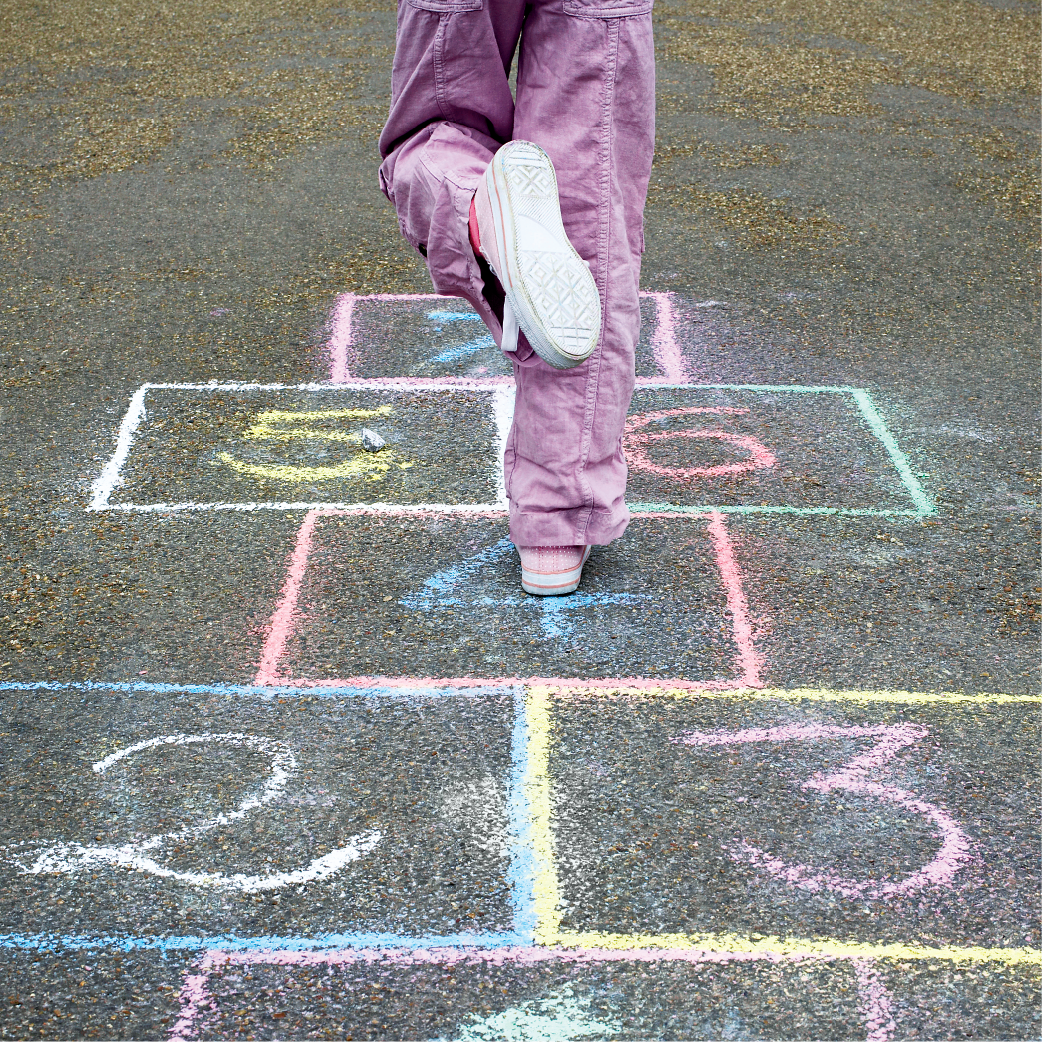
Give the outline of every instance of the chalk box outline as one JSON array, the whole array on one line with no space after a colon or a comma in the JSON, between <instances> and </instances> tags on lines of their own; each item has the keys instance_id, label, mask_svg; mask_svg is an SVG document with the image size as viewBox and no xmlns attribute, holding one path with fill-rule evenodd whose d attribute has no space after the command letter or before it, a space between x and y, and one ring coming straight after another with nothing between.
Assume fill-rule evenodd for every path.
<instances>
[{"instance_id":1,"label":"chalk box outline","mask_svg":"<svg viewBox=\"0 0 1042 1042\"><path fill-rule=\"evenodd\" d=\"M474 380L448 378L422 379L399 378L299 384L223 383L144 383L133 396L118 432L116 449L92 485L89 512L164 513L191 511L280 511L325 509L394 515L504 513L508 511L502 460L513 412L513 385L509 378ZM133 447L135 437L147 413L146 400L149 390L199 392L298 391L329 392L339 390L477 392L488 393L498 440L492 466L497 498L494 503L452 504L399 504L382 502L286 501L111 503L111 496L121 482L121 473ZM832 507L798 507L758 504L736 505L681 505L669 503L630 503L634 516L646 515L683 517L711 512L746 514L900 517L921 518L936 513L936 506L926 492L866 389L842 386L666 383L659 379L637 380L636 389L693 391L712 390L804 394L838 394L851 396L872 436L881 443L913 505L908 509L887 509Z\"/></svg>"},{"instance_id":2,"label":"chalk box outline","mask_svg":"<svg viewBox=\"0 0 1042 1042\"><path fill-rule=\"evenodd\" d=\"M672 684L702 690L726 689L732 687L760 688L764 658L756 646L756 620L751 618L741 569L723 515L718 512L685 516L684 521L704 520L707 524L707 536L730 623L730 639L734 647L734 676L728 679L680 681L674 678ZM279 673L287 646L294 634L299 616L299 599L314 548L315 530L322 519L354 516L353 510L315 509L307 513L298 530L287 566L286 578L276 603L261 652L255 683L263 686L287 683L318 687L350 683L369 685L378 681L373 677L335 678L287 677ZM445 678L397 678L396 684L428 683L507 686L520 682L532 682L532 678L492 676ZM607 678L593 681L597 685L644 683L659 684L658 680ZM469 518L456 515L463 523Z\"/></svg>"},{"instance_id":3,"label":"chalk box outline","mask_svg":"<svg viewBox=\"0 0 1042 1042\"><path fill-rule=\"evenodd\" d=\"M906 942L879 943L753 936L730 933L613 934L595 930L573 931L558 928L557 899L560 877L554 852L552 814L554 801L549 749L554 697L598 698L597 693L565 684L528 685L526 701L529 751L526 780L529 805L534 810L527 824L536 868L532 912L535 922L535 944L568 948L602 948L614 951L661 949L698 952L719 951L773 958L828 957L854 959L902 959L936 958L965 963L993 961L1042 964L1042 950L956 945L929 948ZM947 697L903 692L839 692L809 689L793 691L794 700L821 700L884 704L985 704L1042 703L1038 696L977 695ZM714 692L681 689L666 683L656 691L620 688L619 695L677 700L785 700L789 692L745 689Z\"/></svg>"}]
</instances>

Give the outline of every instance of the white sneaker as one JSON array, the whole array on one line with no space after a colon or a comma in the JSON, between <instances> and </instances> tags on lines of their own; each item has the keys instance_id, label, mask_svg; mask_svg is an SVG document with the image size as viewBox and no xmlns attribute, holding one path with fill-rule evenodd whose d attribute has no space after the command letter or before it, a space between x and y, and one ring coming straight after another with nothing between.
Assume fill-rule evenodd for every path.
<instances>
[{"instance_id":1,"label":"white sneaker","mask_svg":"<svg viewBox=\"0 0 1042 1042\"><path fill-rule=\"evenodd\" d=\"M502 350L515 351L519 326L538 355L555 368L573 368L588 358L597 345L601 322L601 308L598 290L588 267L571 244L563 227L554 166L545 152L532 142L510 141L496 152L475 195L474 206L482 251L503 287L505 294Z\"/></svg>"},{"instance_id":2,"label":"white sneaker","mask_svg":"<svg viewBox=\"0 0 1042 1042\"><path fill-rule=\"evenodd\" d=\"M519 547L522 569L522 586L527 593L539 596L565 595L574 592L579 584L583 567L591 551L591 546Z\"/></svg>"}]
</instances>

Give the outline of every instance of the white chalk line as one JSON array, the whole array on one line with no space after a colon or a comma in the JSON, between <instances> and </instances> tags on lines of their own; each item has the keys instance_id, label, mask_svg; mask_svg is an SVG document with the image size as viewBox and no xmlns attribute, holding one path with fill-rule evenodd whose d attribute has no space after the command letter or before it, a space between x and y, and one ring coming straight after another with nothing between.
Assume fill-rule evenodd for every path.
<instances>
[{"instance_id":1,"label":"white chalk line","mask_svg":"<svg viewBox=\"0 0 1042 1042\"><path fill-rule=\"evenodd\" d=\"M264 737L237 733L205 733L194 735L183 734L161 735L126 747L93 764L94 773L102 775L115 764L140 752L166 747L202 744L217 744L248 748L271 756L270 772L260 791L245 798L238 808L176 831L154 835L147 839L118 846L59 843L38 852L29 864L24 855L11 858L23 874L70 874L100 866L109 865L197 886L236 890L246 893L255 893L326 879L347 865L373 850L383 837L375 830L359 834L347 844L310 862L306 867L296 870L262 875L235 873L177 871L166 866L145 854L170 843L190 841L214 829L242 819L249 813L274 801L284 794L287 781L296 772L297 764L291 752L280 743Z\"/></svg>"},{"instance_id":2,"label":"white chalk line","mask_svg":"<svg viewBox=\"0 0 1042 1042\"><path fill-rule=\"evenodd\" d=\"M119 429L115 452L92 485L89 512L156 513L236 511L240 512L333 509L347 513L368 513L393 515L462 514L476 515L501 514L508 509L502 458L512 423L515 389L509 377L478 379L449 377L445 378L389 378L352 380L344 383L312 382L294 384L235 381L220 383L144 383L134 395ZM169 501L154 503L110 503L112 492L123 483L121 472L128 458L136 434L147 412L144 400L148 392L164 390L210 392L267 392L271 391L338 392L346 390L392 392L437 391L447 393L474 391L491 394L497 450L492 469L497 495L496 503L445 504L441 503L397 504L382 502L353 503L326 501ZM637 380L635 389L674 390L737 390L784 393L838 393L854 395L857 389L845 386L704 384L665 382L659 377Z\"/></svg>"},{"instance_id":3,"label":"white chalk line","mask_svg":"<svg viewBox=\"0 0 1042 1042\"><path fill-rule=\"evenodd\" d=\"M493 470L497 495L497 506L505 511L508 507L508 500L505 480L504 457L512 427L515 402L514 387L500 387L494 393L492 406L494 420L497 432L497 451Z\"/></svg>"},{"instance_id":4,"label":"white chalk line","mask_svg":"<svg viewBox=\"0 0 1042 1042\"><path fill-rule=\"evenodd\" d=\"M122 483L120 473L129 455L135 433L146 413L144 399L151 385L143 384L132 398L117 435L117 443L115 452L91 487L91 501L88 509L94 511L106 509L109 498L115 487Z\"/></svg>"},{"instance_id":5,"label":"white chalk line","mask_svg":"<svg viewBox=\"0 0 1042 1042\"><path fill-rule=\"evenodd\" d=\"M400 504L383 502L369 503L341 503L330 501L298 502L266 501L210 502L184 501L147 504L111 504L99 509L109 512L136 513L157 513L187 511L231 511L250 512L262 510L293 511L321 510L347 514L379 514L391 516L408 515L424 516L437 515L453 515L506 516L507 508L503 502L485 503L455 504L434 503Z\"/></svg>"}]
</instances>

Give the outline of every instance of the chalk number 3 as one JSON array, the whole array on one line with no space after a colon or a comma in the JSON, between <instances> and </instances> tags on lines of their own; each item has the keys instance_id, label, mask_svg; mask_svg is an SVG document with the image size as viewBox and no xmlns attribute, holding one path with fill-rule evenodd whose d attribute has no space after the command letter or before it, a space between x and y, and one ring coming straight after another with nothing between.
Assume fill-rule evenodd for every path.
<instances>
[{"instance_id":1,"label":"chalk number 3","mask_svg":"<svg viewBox=\"0 0 1042 1042\"><path fill-rule=\"evenodd\" d=\"M809 892L831 891L849 899L877 899L912 893L930 885L948 885L962 864L969 860L970 843L966 834L944 809L902 788L870 779L869 775L886 765L900 749L917 744L928 733L924 727L902 724L866 726L835 726L812 724L750 729L728 732L689 732L672 740L678 743L700 747L729 746L752 743L809 742L840 738L874 738L877 742L871 749L849 761L833 773L814 773L800 788L825 793L840 789L887 803L927 820L940 838L940 847L932 860L900 880L882 883L853 879L833 871L785 861L756 846L740 840L728 850L734 860L746 862L778 880Z\"/></svg>"}]
</instances>

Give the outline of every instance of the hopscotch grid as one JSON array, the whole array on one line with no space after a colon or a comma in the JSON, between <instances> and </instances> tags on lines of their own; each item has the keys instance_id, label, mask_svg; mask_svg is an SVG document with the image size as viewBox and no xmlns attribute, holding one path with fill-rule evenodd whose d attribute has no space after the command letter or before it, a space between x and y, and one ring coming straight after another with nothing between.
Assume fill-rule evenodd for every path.
<instances>
[{"instance_id":1,"label":"hopscotch grid","mask_svg":"<svg viewBox=\"0 0 1042 1042\"><path fill-rule=\"evenodd\" d=\"M370 933L328 934L313 938L81 938L84 946L149 946L208 950L185 981L181 1018L170 1037L185 1037L207 1000L209 972L226 963L292 965L384 962L405 965L475 962L530 964L555 960L573 963L684 961L694 963L836 961L851 963L857 972L863 1014L871 1037L879 1037L880 1018L888 1009L872 966L877 959L948 959L960 962L1040 963L1040 953L1034 950L851 944L770 938L752 939L724 934L655 936L650 945L634 948L635 938L605 934L561 935L546 907L557 886L550 827L549 712L551 696L711 698L740 698L911 704L1037 702L1038 696L966 695L961 693L754 689L760 685L721 690L717 685L631 678L599 681L519 678L360 678L281 685L274 676L285 642L271 661L273 683L246 685L182 685L79 683L0 683L0 690L124 690L144 693L173 691L243 695L265 699L287 694L321 697L463 696L477 689L514 689L515 719L512 740L509 811L511 840L510 880L516 925L513 932L417 937ZM246 390L476 390L493 392L500 458L509 426L505 404L513 400L510 378L351 380L346 369L354 307L359 300L441 299L435 294L343 294L337 300L333 348L342 355L342 372L330 382L298 384L146 384L134 395L117 437L117 449L94 484L90 509L135 512L168 512L184 510L306 510L318 517L361 513L503 517L506 505L505 488L498 482L496 504L281 503L277 502L229 503L109 504L145 411L147 390L241 391ZM659 324L651 345L663 376L639 381L638 388L657 389L851 394L874 436L882 443L915 505L915 510L638 504L632 510L646 517L710 517L723 528L723 513L765 513L919 517L936 511L866 391L844 386L822 386L686 383L686 362L675 340L675 318L671 293L641 293L655 302ZM58 941L53 935L0 935L0 946L27 947ZM734 620L747 608L738 578L737 601L728 588L728 606ZM743 662L744 677L756 676L756 659ZM546 735L532 735L533 724L542 728L545 711ZM604 946L576 946L600 938ZM291 622L299 584L286 623ZM532 685L527 698L522 683ZM536 937L548 943L533 947Z\"/></svg>"},{"instance_id":2,"label":"hopscotch grid","mask_svg":"<svg viewBox=\"0 0 1042 1042\"><path fill-rule=\"evenodd\" d=\"M508 510L503 459L513 413L513 385L509 377L477 379L447 378L387 378L293 384L236 382L212 383L144 383L132 398L117 435L116 450L92 485L88 512L138 513L291 511L323 509L387 516L506 516ZM122 482L122 470L131 452L138 429L147 414L146 393L161 390L200 392L300 391L317 393L343 390L397 392L428 390L446 392L475 391L492 394L491 406L496 435L496 458L493 465L493 479L497 494L496 502L471 504L304 501L281 500L204 502L191 500L154 503L111 503L111 495ZM753 504L691 506L652 502L631 504L631 511L636 517L686 519L712 511L745 515L767 515L920 518L936 514L936 507L922 486L867 391L863 389L836 385L700 384L677 382L663 382L663 378L637 380L636 390L720 390L807 394L840 394L850 396L873 437L883 446L915 508L794 507L781 505Z\"/></svg>"},{"instance_id":3,"label":"hopscotch grid","mask_svg":"<svg viewBox=\"0 0 1042 1042\"><path fill-rule=\"evenodd\" d=\"M323 679L291 678L279 676L279 666L295 625L298 601L312 546L315 527L319 519L340 516L340 510L316 509L305 516L297 533L287 567L287 574L262 649L254 684L262 686L287 682L292 686L313 687L362 684L370 686L379 681L374 677L327 678ZM669 681L678 687L699 690L724 690L736 687L762 688L761 672L763 661L761 653L757 650L740 568L734 554L734 548L721 515L714 511L701 516L707 521L708 533L731 621L731 636L736 648L735 663L737 678L706 681ZM481 684L537 682L537 678L488 678L453 678L452 683ZM605 685L627 685L658 684L649 678L633 677L588 682ZM395 678L407 683L428 684L437 678ZM573 682L565 678L554 678L563 683Z\"/></svg>"},{"instance_id":4,"label":"hopscotch grid","mask_svg":"<svg viewBox=\"0 0 1042 1042\"><path fill-rule=\"evenodd\" d=\"M719 965L750 963L797 964L808 962L845 965L854 974L858 1008L869 1042L886 1042L896 1030L891 999L877 965L882 961L947 961L961 966L997 962L1009 966L1042 965L1042 952L1030 949L858 942L770 937L754 938L725 933L633 935L560 930L559 889L551 820L553 800L550 766L551 700L559 691L549 686L515 692L516 720L512 743L511 806L513 850L510 858L523 883L513 939L493 947L460 944L371 947L349 946L336 950L268 949L246 951L211 946L183 975L178 1018L168 1037L177 1041L197 1037L218 1011L209 983L215 970L233 966L328 967L367 965L412 967L474 964L527 966L550 963L582 966L612 963L676 963Z\"/></svg>"},{"instance_id":5,"label":"hopscotch grid","mask_svg":"<svg viewBox=\"0 0 1042 1042\"><path fill-rule=\"evenodd\" d=\"M824 963L849 965L856 974L859 1010L869 1038L883 1039L891 1002L876 967L882 961L946 962L966 966L995 963L1011 966L1042 966L1042 953L1035 949L855 942L716 934L627 935L561 932L557 911L558 885L552 834L552 784L549 761L552 699L582 694L600 698L602 692L558 684L515 689L508 802L510 846L508 877L516 916L513 931L412 936L360 931L304 937L241 937L236 935L151 937L0 934L0 947L25 951L203 951L183 975L178 1019L169 1036L172 1040L196 1037L209 1019L207 1011L217 1008L208 984L213 971L227 965L310 966L382 965L395 966L482 964L497 966L682 963L715 965ZM1040 703L1040 696L969 695L928 692L875 692L804 689L758 692L740 689L729 693L731 698L775 698L929 704L939 701L982 704L1003 700ZM88 690L118 687L140 691L158 686L139 682L121 685L92 682L39 682L0 684L0 690ZM688 690L624 691L628 695L680 698L699 697ZM205 685L179 685L180 690L205 690ZM269 692L251 686L247 692L263 697ZM308 690L283 689L285 693L311 694ZM729 695L702 693L705 698L721 698ZM362 691L340 691L349 697Z\"/></svg>"},{"instance_id":6,"label":"hopscotch grid","mask_svg":"<svg viewBox=\"0 0 1042 1042\"><path fill-rule=\"evenodd\" d=\"M1042 950L1027 948L954 945L928 946L898 942L880 943L769 936L754 938L732 933L708 933L616 934L599 931L570 931L560 929L560 887L553 842L552 808L554 804L549 756L552 725L552 698L574 694L571 689L551 685L529 688L526 715L530 753L525 783L530 793L532 857L535 876L533 891L537 922L536 939L542 946L620 951L641 951L658 950L757 954L781 959L827 957L848 960L909 959L936 959L969 963L993 961L1042 965ZM682 693L662 691L661 697L670 698ZM917 701L921 696L906 693ZM1033 695L1024 700L1039 701Z\"/></svg>"}]
</instances>

